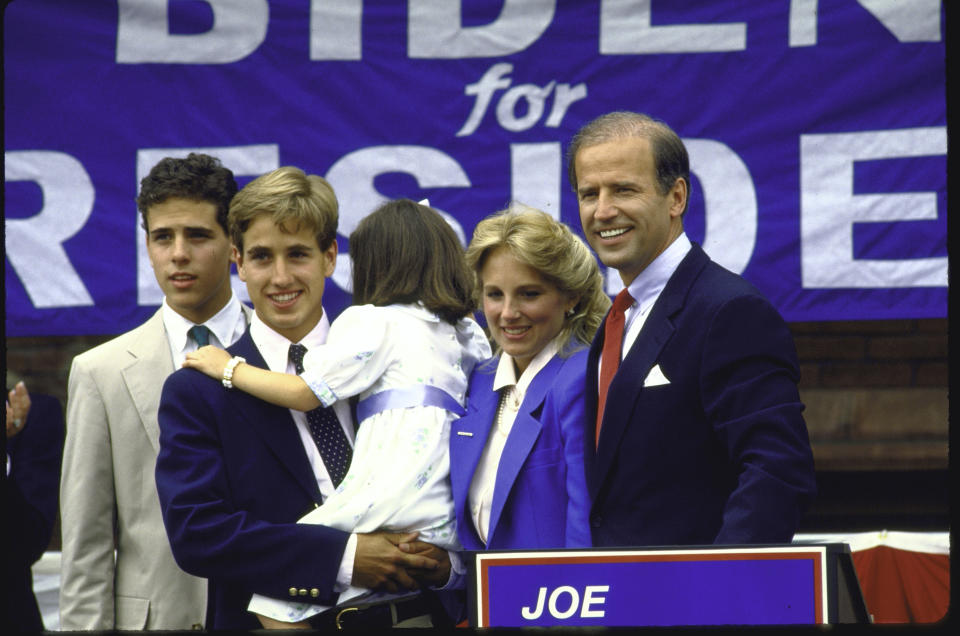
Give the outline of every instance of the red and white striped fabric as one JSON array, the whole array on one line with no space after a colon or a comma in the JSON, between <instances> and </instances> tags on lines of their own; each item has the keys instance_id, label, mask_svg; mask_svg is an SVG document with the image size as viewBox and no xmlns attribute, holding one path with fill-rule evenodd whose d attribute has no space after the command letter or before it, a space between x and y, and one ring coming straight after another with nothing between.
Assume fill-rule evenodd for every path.
<instances>
[{"instance_id":1,"label":"red and white striped fabric","mask_svg":"<svg viewBox=\"0 0 960 636\"><path fill-rule=\"evenodd\" d=\"M867 607L875 623L933 623L944 619L948 611L950 598L950 541L948 532L903 532L882 530L868 532L845 534L799 534L794 537L794 543L847 543L850 547L854 564Z\"/></svg>"}]
</instances>

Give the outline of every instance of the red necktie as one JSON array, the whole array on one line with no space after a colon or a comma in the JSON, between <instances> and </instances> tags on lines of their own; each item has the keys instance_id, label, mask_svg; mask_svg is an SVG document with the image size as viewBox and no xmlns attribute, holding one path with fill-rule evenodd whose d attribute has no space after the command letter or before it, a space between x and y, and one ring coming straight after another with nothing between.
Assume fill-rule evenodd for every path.
<instances>
[{"instance_id":1,"label":"red necktie","mask_svg":"<svg viewBox=\"0 0 960 636\"><path fill-rule=\"evenodd\" d=\"M625 310L632 305L633 299L625 288L616 297L606 320L600 370L597 417L596 424L596 443L598 447L606 399L609 386L619 366L623 339L625 319Z\"/></svg>"}]
</instances>

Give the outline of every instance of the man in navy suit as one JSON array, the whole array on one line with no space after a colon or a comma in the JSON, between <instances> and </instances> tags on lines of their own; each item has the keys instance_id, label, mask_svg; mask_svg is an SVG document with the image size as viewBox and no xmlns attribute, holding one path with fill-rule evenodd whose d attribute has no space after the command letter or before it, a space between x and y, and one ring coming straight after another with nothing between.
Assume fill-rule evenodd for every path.
<instances>
[{"instance_id":1,"label":"man in navy suit","mask_svg":"<svg viewBox=\"0 0 960 636\"><path fill-rule=\"evenodd\" d=\"M5 534L3 567L4 591L1 607L4 628L12 633L34 633L44 630L43 620L33 588L32 566L41 558L49 545L56 521L58 487L65 432L63 411L59 400L52 396L40 394L29 394L23 381L14 372L6 371L6 385L9 389L6 405L6 478L2 485Z\"/></svg>"},{"instance_id":2,"label":"man in navy suit","mask_svg":"<svg viewBox=\"0 0 960 636\"><path fill-rule=\"evenodd\" d=\"M160 450L155 473L164 522L177 563L187 572L208 578L208 627L219 629L253 629L261 626L247 609L252 593L330 607L346 584L392 591L415 588L414 573L427 583L445 581L451 568L446 552L415 541L407 553L410 536L381 533L359 535L324 526L295 523L303 514L320 505L334 490L333 472L313 439L304 413L274 406L231 388L227 371L221 383L193 369L180 369L165 382L159 410ZM331 186L320 177L285 166L252 181L231 201L229 220L234 259L256 310L248 331L228 350L252 365L290 373L296 363L287 358L291 344L314 346L324 343L330 323L321 303L325 281L335 270L338 205ZM403 618L428 614L419 595L410 600L346 613L322 612L317 626L341 625L341 619L389 625ZM349 404L336 405L336 419L351 444L354 436Z\"/></svg>"},{"instance_id":3,"label":"man in navy suit","mask_svg":"<svg viewBox=\"0 0 960 636\"><path fill-rule=\"evenodd\" d=\"M588 359L586 398L588 416L585 459L588 487L593 501L590 518L594 546L781 543L790 541L815 491L813 460L797 388L799 372L792 336L777 310L749 283L715 263L684 234L682 218L687 206L690 186L688 154L681 140L665 123L637 113L614 112L588 123L575 135L568 153L569 178L577 195L584 236L606 266L617 270L625 286L598 332Z\"/></svg>"}]
</instances>

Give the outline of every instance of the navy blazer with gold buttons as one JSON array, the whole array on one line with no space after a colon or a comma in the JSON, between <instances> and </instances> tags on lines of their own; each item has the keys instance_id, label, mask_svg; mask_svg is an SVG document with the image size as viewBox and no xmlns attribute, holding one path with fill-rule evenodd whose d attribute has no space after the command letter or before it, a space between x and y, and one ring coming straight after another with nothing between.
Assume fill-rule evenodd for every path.
<instances>
[{"instance_id":1,"label":"navy blazer with gold buttons","mask_svg":"<svg viewBox=\"0 0 960 636\"><path fill-rule=\"evenodd\" d=\"M337 596L333 588L349 533L325 526L295 523L301 516L323 502L317 483L292 417L287 409L266 403L244 392L225 389L220 382L192 369L182 369L169 376L164 385L159 411L160 447L156 470L156 480L164 521L176 562L188 573L208 578L208 629L257 629L261 627L255 616L246 609L253 592L278 599L291 598L328 605L335 604ZM256 367L267 368L248 331L228 350Z\"/></svg>"}]
</instances>

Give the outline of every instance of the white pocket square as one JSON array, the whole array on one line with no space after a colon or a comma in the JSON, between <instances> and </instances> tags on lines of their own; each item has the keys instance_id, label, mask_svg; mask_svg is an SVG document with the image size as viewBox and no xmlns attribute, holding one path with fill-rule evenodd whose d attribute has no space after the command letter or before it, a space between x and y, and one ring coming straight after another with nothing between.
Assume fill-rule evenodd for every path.
<instances>
[{"instance_id":1,"label":"white pocket square","mask_svg":"<svg viewBox=\"0 0 960 636\"><path fill-rule=\"evenodd\" d=\"M670 382L663 372L658 364L651 369L646 378L643 385L645 387L651 387L669 384Z\"/></svg>"}]
</instances>

